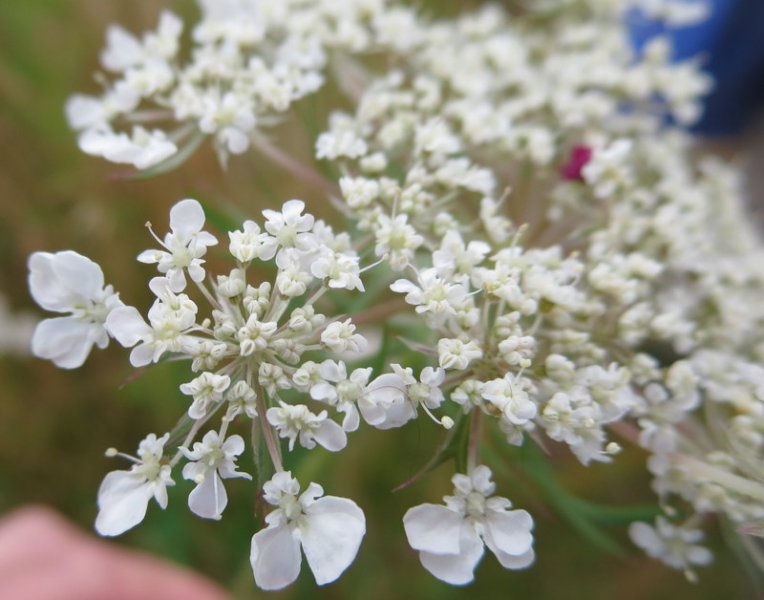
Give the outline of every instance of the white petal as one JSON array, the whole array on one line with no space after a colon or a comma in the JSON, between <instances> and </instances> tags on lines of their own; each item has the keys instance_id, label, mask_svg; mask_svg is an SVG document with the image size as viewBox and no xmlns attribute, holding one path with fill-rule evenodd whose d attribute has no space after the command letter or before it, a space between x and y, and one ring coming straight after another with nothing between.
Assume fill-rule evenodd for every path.
<instances>
[{"instance_id":1,"label":"white petal","mask_svg":"<svg viewBox=\"0 0 764 600\"><path fill-rule=\"evenodd\" d=\"M189 495L188 502L189 508L197 515L203 518L214 519L219 519L227 504L227 494L222 481L216 470L208 470L205 475L204 479L192 491Z\"/></svg>"},{"instance_id":2,"label":"white petal","mask_svg":"<svg viewBox=\"0 0 764 600\"><path fill-rule=\"evenodd\" d=\"M176 145L159 134L154 133L152 138L144 145L135 144L128 155L124 156L124 161L114 160L114 162L127 162L133 164L137 169L142 170L158 164L177 153L178 149Z\"/></svg>"},{"instance_id":3,"label":"white petal","mask_svg":"<svg viewBox=\"0 0 764 600\"><path fill-rule=\"evenodd\" d=\"M534 562L535 558L535 554L532 548L520 555L513 555L498 551L492 548L493 552L502 566L505 568L514 570L526 568Z\"/></svg>"},{"instance_id":4,"label":"white petal","mask_svg":"<svg viewBox=\"0 0 764 600\"><path fill-rule=\"evenodd\" d=\"M690 564L702 566L710 564L713 560L713 553L707 548L699 546L693 546L687 549L687 559Z\"/></svg>"},{"instance_id":5,"label":"white petal","mask_svg":"<svg viewBox=\"0 0 764 600\"><path fill-rule=\"evenodd\" d=\"M35 329L32 340L32 351L35 356L50 360L58 367L68 369L76 368L82 365L86 359L94 343L99 337L99 333L105 333L101 325L84 322L72 317L60 317L41 321Z\"/></svg>"},{"instance_id":6,"label":"white petal","mask_svg":"<svg viewBox=\"0 0 764 600\"><path fill-rule=\"evenodd\" d=\"M351 500L332 496L326 496L316 501L306 509L305 525L300 530L302 545L309 565L318 584L323 585L337 579L355 559L365 532L365 517L360 508Z\"/></svg>"},{"instance_id":7,"label":"white petal","mask_svg":"<svg viewBox=\"0 0 764 600\"><path fill-rule=\"evenodd\" d=\"M170 289L175 293L180 293L185 289L186 285L186 281L183 269L179 268L171 268L167 273L167 278L169 282Z\"/></svg>"},{"instance_id":8,"label":"white petal","mask_svg":"<svg viewBox=\"0 0 764 600\"><path fill-rule=\"evenodd\" d=\"M101 55L101 62L106 69L117 72L121 72L139 62L144 56L144 52L139 40L125 29L117 25L111 25L107 31L107 45Z\"/></svg>"},{"instance_id":9,"label":"white petal","mask_svg":"<svg viewBox=\"0 0 764 600\"><path fill-rule=\"evenodd\" d=\"M222 448L226 456L237 456L243 452L245 448L245 444L243 438L237 434L229 436L223 444Z\"/></svg>"},{"instance_id":10,"label":"white petal","mask_svg":"<svg viewBox=\"0 0 764 600\"><path fill-rule=\"evenodd\" d=\"M646 523L640 522L635 522L630 525L628 532L631 538L634 543L645 551L649 555L655 557L663 551L664 543L653 527Z\"/></svg>"},{"instance_id":11,"label":"white petal","mask_svg":"<svg viewBox=\"0 0 764 600\"><path fill-rule=\"evenodd\" d=\"M145 515L148 503L153 494L151 487L145 479L128 471L116 471L108 473L100 487L98 495L99 512L94 526L101 536L116 536L133 527L142 521Z\"/></svg>"},{"instance_id":12,"label":"white petal","mask_svg":"<svg viewBox=\"0 0 764 600\"><path fill-rule=\"evenodd\" d=\"M409 509L403 517L403 522L408 541L413 549L438 554L458 554L460 550L460 542L461 528L464 520L462 516L442 505L430 504L424 504Z\"/></svg>"},{"instance_id":13,"label":"white petal","mask_svg":"<svg viewBox=\"0 0 764 600\"><path fill-rule=\"evenodd\" d=\"M345 364L341 361L337 362L327 359L320 364L319 369L319 373L321 377L329 381L336 382L342 381L346 379L346 369Z\"/></svg>"},{"instance_id":14,"label":"white petal","mask_svg":"<svg viewBox=\"0 0 764 600\"><path fill-rule=\"evenodd\" d=\"M149 282L149 287L153 294L158 298L167 298L172 292L167 277L158 276L152 278ZM148 252L153 252L149 250Z\"/></svg>"},{"instance_id":15,"label":"white petal","mask_svg":"<svg viewBox=\"0 0 764 600\"><path fill-rule=\"evenodd\" d=\"M284 203L282 211L285 221L292 222L298 220L305 207L305 203L301 200L295 198Z\"/></svg>"},{"instance_id":16,"label":"white petal","mask_svg":"<svg viewBox=\"0 0 764 600\"><path fill-rule=\"evenodd\" d=\"M275 238L269 236L263 239L262 245L258 248L258 257L264 261L268 261L272 259L275 255L278 249L278 244Z\"/></svg>"},{"instance_id":17,"label":"white petal","mask_svg":"<svg viewBox=\"0 0 764 600\"><path fill-rule=\"evenodd\" d=\"M385 419L381 422L374 425L377 428L382 430L400 427L412 419L416 418L416 410L412 404L405 400L401 402L397 402L389 406L385 412Z\"/></svg>"},{"instance_id":18,"label":"white petal","mask_svg":"<svg viewBox=\"0 0 764 600\"><path fill-rule=\"evenodd\" d=\"M263 590L276 590L284 588L296 580L300 570L301 558L299 542L293 535L291 527L285 526L269 527L258 532L252 537L250 560L256 584Z\"/></svg>"},{"instance_id":19,"label":"white petal","mask_svg":"<svg viewBox=\"0 0 764 600\"><path fill-rule=\"evenodd\" d=\"M165 257L168 256L168 253L164 251L153 249L145 250L138 255L136 259L140 262L146 264L153 264L157 263Z\"/></svg>"},{"instance_id":20,"label":"white petal","mask_svg":"<svg viewBox=\"0 0 764 600\"><path fill-rule=\"evenodd\" d=\"M335 388L331 385L325 382L319 382L311 387L310 392L311 398L315 400L324 400L333 399L337 396Z\"/></svg>"},{"instance_id":21,"label":"white petal","mask_svg":"<svg viewBox=\"0 0 764 600\"><path fill-rule=\"evenodd\" d=\"M78 141L79 148L85 153L96 156L100 156L114 162L126 162L123 157L130 154L133 150L134 146L126 133L116 133L107 127L100 127L86 130L79 136Z\"/></svg>"},{"instance_id":22,"label":"white petal","mask_svg":"<svg viewBox=\"0 0 764 600\"><path fill-rule=\"evenodd\" d=\"M138 345L131 351L129 359L132 366L137 368L147 365L154 361L154 347L150 344L144 343Z\"/></svg>"},{"instance_id":23,"label":"white petal","mask_svg":"<svg viewBox=\"0 0 764 600\"><path fill-rule=\"evenodd\" d=\"M201 266L200 262L194 261L187 268L188 273L192 281L199 282L203 281L206 274L205 269Z\"/></svg>"},{"instance_id":24,"label":"white petal","mask_svg":"<svg viewBox=\"0 0 764 600\"><path fill-rule=\"evenodd\" d=\"M240 154L246 151L249 147L250 143L250 139L248 135L242 131L234 127L226 127L218 133L219 140L226 145L229 151L234 154Z\"/></svg>"},{"instance_id":25,"label":"white petal","mask_svg":"<svg viewBox=\"0 0 764 600\"><path fill-rule=\"evenodd\" d=\"M393 283L389 286L392 291L398 293L404 293L421 292L420 288L418 287L412 282L406 279L398 279Z\"/></svg>"},{"instance_id":26,"label":"white petal","mask_svg":"<svg viewBox=\"0 0 764 600\"><path fill-rule=\"evenodd\" d=\"M401 376L393 373L387 373L381 375L373 380L368 386L368 399L375 403L391 403L401 401L405 398L405 389L406 385Z\"/></svg>"},{"instance_id":27,"label":"white petal","mask_svg":"<svg viewBox=\"0 0 764 600\"><path fill-rule=\"evenodd\" d=\"M99 98L87 95L76 94L68 98L65 108L66 116L70 126L76 130L80 130L106 124L104 102Z\"/></svg>"},{"instance_id":28,"label":"white petal","mask_svg":"<svg viewBox=\"0 0 764 600\"><path fill-rule=\"evenodd\" d=\"M60 280L69 288L76 291L81 297L92 299L101 293L104 286L104 275L99 265L88 258L72 251L63 251L55 255L54 267Z\"/></svg>"},{"instance_id":29,"label":"white petal","mask_svg":"<svg viewBox=\"0 0 764 600\"><path fill-rule=\"evenodd\" d=\"M345 416L342 423L342 428L347 432L352 432L357 430L359 426L360 420L359 412L356 406L348 403L338 410L345 413Z\"/></svg>"},{"instance_id":30,"label":"white petal","mask_svg":"<svg viewBox=\"0 0 764 600\"><path fill-rule=\"evenodd\" d=\"M63 312L71 310L75 304L80 304L84 300L93 300L104 288L104 279L102 270L95 262L73 251L63 251L55 254L37 252L31 255L28 262L30 292L37 303L48 311Z\"/></svg>"},{"instance_id":31,"label":"white petal","mask_svg":"<svg viewBox=\"0 0 764 600\"><path fill-rule=\"evenodd\" d=\"M370 425L375 426L384 421L386 414L382 406L373 403L366 397L361 397L358 402L358 408L365 421Z\"/></svg>"},{"instance_id":32,"label":"white petal","mask_svg":"<svg viewBox=\"0 0 764 600\"><path fill-rule=\"evenodd\" d=\"M533 526L533 520L529 513L524 510L500 511L486 510L486 531L484 537L486 544L493 551L498 551L516 556L524 554L530 549L533 543L533 537L531 533Z\"/></svg>"},{"instance_id":33,"label":"white petal","mask_svg":"<svg viewBox=\"0 0 764 600\"><path fill-rule=\"evenodd\" d=\"M454 585L464 585L474 580L474 570L483 555L483 544L471 526L464 524L460 539L460 553L455 555L434 554L427 552L420 552L420 559L422 564L431 574L445 582Z\"/></svg>"},{"instance_id":34,"label":"white petal","mask_svg":"<svg viewBox=\"0 0 764 600\"><path fill-rule=\"evenodd\" d=\"M170 226L173 232L183 235L190 235L199 232L202 228L205 222L205 217L204 212L200 203L193 199L186 199L179 202L173 206L170 212Z\"/></svg>"},{"instance_id":35,"label":"white petal","mask_svg":"<svg viewBox=\"0 0 764 600\"><path fill-rule=\"evenodd\" d=\"M152 335L153 330L148 325L140 314L137 309L131 306L121 306L111 311L107 317L105 325L110 334L124 347L131 347L147 337Z\"/></svg>"},{"instance_id":36,"label":"white petal","mask_svg":"<svg viewBox=\"0 0 764 600\"><path fill-rule=\"evenodd\" d=\"M321 424L319 428L314 433L314 438L318 443L329 451L336 452L341 450L347 446L347 436L342 427L330 419L326 419Z\"/></svg>"}]
</instances>

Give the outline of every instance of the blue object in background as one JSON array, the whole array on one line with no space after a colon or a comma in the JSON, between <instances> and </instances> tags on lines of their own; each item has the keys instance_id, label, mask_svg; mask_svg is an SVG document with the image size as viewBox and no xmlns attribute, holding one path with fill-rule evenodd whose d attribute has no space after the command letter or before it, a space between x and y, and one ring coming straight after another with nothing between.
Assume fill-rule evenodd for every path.
<instances>
[{"instance_id":1,"label":"blue object in background","mask_svg":"<svg viewBox=\"0 0 764 600\"><path fill-rule=\"evenodd\" d=\"M708 19L695 25L679 28L672 28L647 19L638 12L632 14L628 21L633 43L637 49L641 49L649 39L657 35L667 36L673 43L675 61L697 57L701 59L702 68L713 77L715 84L713 89L704 99L704 111L700 119L692 128L694 132L706 136L727 136L739 134L752 123L764 107L764 0L707 0L711 10Z\"/></svg>"}]
</instances>

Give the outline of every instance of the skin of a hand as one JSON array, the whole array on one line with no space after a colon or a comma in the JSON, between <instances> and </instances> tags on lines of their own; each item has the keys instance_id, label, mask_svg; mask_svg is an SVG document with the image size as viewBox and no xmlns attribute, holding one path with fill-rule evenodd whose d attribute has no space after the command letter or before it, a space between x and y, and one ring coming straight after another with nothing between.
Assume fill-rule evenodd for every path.
<instances>
[{"instance_id":1,"label":"skin of a hand","mask_svg":"<svg viewBox=\"0 0 764 600\"><path fill-rule=\"evenodd\" d=\"M41 506L19 508L0 519L0 598L7 600L230 600L230 596L221 588L204 577L184 568L146 554L122 549L111 543L98 539L83 532L52 510Z\"/></svg>"}]
</instances>

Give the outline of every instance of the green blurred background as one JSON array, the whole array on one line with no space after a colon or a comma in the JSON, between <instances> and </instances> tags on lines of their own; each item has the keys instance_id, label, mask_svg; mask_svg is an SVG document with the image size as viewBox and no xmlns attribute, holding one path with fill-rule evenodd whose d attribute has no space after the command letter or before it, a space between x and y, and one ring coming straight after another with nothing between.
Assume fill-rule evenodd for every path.
<instances>
[{"instance_id":1,"label":"green blurred background","mask_svg":"<svg viewBox=\"0 0 764 600\"><path fill-rule=\"evenodd\" d=\"M464 589L450 587L429 576L406 543L400 519L409 506L438 499L450 490L451 465L443 466L421 482L399 493L390 492L430 458L430 451L443 434L424 419L390 433L365 428L350 437L349 449L334 457L320 449L289 459L301 481L321 481L328 493L354 498L367 514L368 532L357 560L336 584L318 590L305 567L297 584L277 595L257 592L248 562L249 540L256 528L251 508L256 490L241 479L229 483L230 503L222 522L207 522L192 516L185 505L190 485L177 474L168 510L162 513L152 501L146 522L114 542L146 550L192 567L230 588L238 598L273 597L308 598L531 598L538 599L749 598L755 594L740 559L732 550L721 549L713 566L702 571L700 585L688 585L683 576L645 558L630 546L624 532L629 519L649 513L641 507L652 502L642 453L629 447L614 464L583 468L564 451L553 450L553 468L530 449L508 452L503 444L487 443L501 493L535 514L537 563L525 572L507 572L488 554L478 569L476 583ZM148 219L164 232L169 206L183 197L197 197L231 218L253 215L293 197L304 198L314 213L337 221L320 190L309 188L254 153L232 159L225 173L208 145L176 172L149 180L125 179L122 168L80 153L63 117L63 104L71 92L97 92L93 78L107 25L115 21L138 33L154 26L160 8L170 8L185 16L195 16L193 2L74 0L1 0L0 11L0 289L15 311L36 311L26 289L26 257L33 251L71 248L98 261L125 302L146 309L150 299L146 284L152 269L133 260L140 251L153 245L143 225ZM146 433L167 431L188 404L176 386L190 377L184 365L157 365L135 378L124 351L113 344L107 351L93 353L83 368L69 372L29 357L0 356L0 513L31 502L51 505L88 530L96 514L95 493L105 472L124 466L102 456L110 445L131 452ZM330 93L302 102L297 115L275 132L280 145L309 161L310 135L322 126L327 105L335 100ZM444 15L479 3L434 1L419 3L431 13ZM711 545L722 548L721 532L715 527Z\"/></svg>"}]
</instances>

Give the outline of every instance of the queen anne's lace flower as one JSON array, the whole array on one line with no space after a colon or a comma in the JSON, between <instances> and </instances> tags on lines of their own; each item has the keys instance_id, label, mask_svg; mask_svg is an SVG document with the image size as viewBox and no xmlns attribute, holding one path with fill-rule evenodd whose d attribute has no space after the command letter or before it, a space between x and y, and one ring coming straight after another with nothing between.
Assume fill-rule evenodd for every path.
<instances>
[{"instance_id":1,"label":"queen anne's lace flower","mask_svg":"<svg viewBox=\"0 0 764 600\"><path fill-rule=\"evenodd\" d=\"M323 489L317 484L311 483L303 494L298 496L300 488L296 479L292 478L290 472L279 472L264 487L264 499L277 508L266 516L267 527L253 536L250 559L257 585L266 590L276 590L287 586L297 578L301 564L301 547L304 552L310 568L318 584L323 585L336 580L354 560L365 532L365 516L355 503L350 500L333 496L323 496Z\"/></svg>"},{"instance_id":2,"label":"queen anne's lace flower","mask_svg":"<svg viewBox=\"0 0 764 600\"><path fill-rule=\"evenodd\" d=\"M53 312L68 313L68 316L46 319L37 325L32 340L32 350L37 356L51 360L59 367L71 369L83 364L94 344L103 349L108 345L109 333L105 325L108 315L123 304L111 286L104 286L104 277L101 268L89 259L72 251L63 251L54 254L42 252L33 253L29 260L29 285L32 296L40 306Z\"/></svg>"},{"instance_id":3,"label":"queen anne's lace flower","mask_svg":"<svg viewBox=\"0 0 764 600\"><path fill-rule=\"evenodd\" d=\"M476 464L483 436L491 433L515 446L552 440L566 445L582 464L611 461L621 447L610 436L625 435L651 452L648 465L663 506L699 513L720 513L747 532L764 520L764 424L761 325L764 321L762 247L739 202L742 184L723 161L692 155L689 140L673 123L691 123L710 82L693 61L674 63L669 42L654 38L635 54L623 29L624 14L634 8L669 22L690 21L700 13L688 0L537 2L516 17L495 6L434 22L395 0L282 0L199 0L200 18L185 37L193 47L181 53L181 19L163 12L157 29L139 37L115 26L108 33L100 96L72 96L65 111L84 151L156 173L180 164L207 137L222 161L249 148L304 180L313 200L333 204L350 223L346 232L314 218L303 200L292 199L227 233L231 265L213 274L204 260L217 239L205 230L205 211L191 198L172 207L169 232L138 259L160 270L148 285L155 298L147 314L122 304L94 263L72 252L38 253L30 258L30 289L42 307L67 315L39 324L32 348L62 367L80 366L94 344L104 347L110 335L127 348L136 368L164 360L184 361L193 372L181 387L189 408L167 437L145 439L132 469L106 475L100 496L99 531L112 536L140 522L152 495L164 506L172 468L184 460L183 475L197 482L188 504L201 517L218 518L226 504L222 479L247 475L234 469L245 442L227 428L251 429L257 463L278 473L265 489L265 499L278 507L253 541L252 563L258 585L275 589L295 580L302 546L319 584L335 579L354 558L365 527L358 508L349 500L316 497L317 485L303 495L282 464L295 445L338 451L350 444L348 432L401 427L423 415L450 431L432 465L453 455L457 463ZM427 569L449 583L467 583L486 544L507 568L525 567L533 560L530 516L494 494L486 466L454 478L456 493L442 506L424 505L408 511L404 527ZM330 78L347 97L343 112L331 106L324 131L311 139L315 159L332 161L321 173L299 153L275 148L266 133L299 100L319 91ZM707 561L692 527L659 524L654 531L642 523L631 527L639 543L677 569ZM379 353L369 365L353 363L370 345L357 326L381 334Z\"/></svg>"},{"instance_id":4,"label":"queen anne's lace flower","mask_svg":"<svg viewBox=\"0 0 764 600\"><path fill-rule=\"evenodd\" d=\"M196 482L196 486L189 496L188 503L191 510L200 517L219 520L223 511L227 505L227 495L221 479L238 478L252 479L250 474L236 471L235 459L244 451L245 444L241 436L233 435L225 439L215 431L208 431L201 442L196 442L191 450L184 448L179 449L190 462L183 467L183 477Z\"/></svg>"},{"instance_id":5,"label":"queen anne's lace flower","mask_svg":"<svg viewBox=\"0 0 764 600\"><path fill-rule=\"evenodd\" d=\"M127 457L135 463L128 471L121 470L111 472L104 478L98 493L99 512L95 524L96 529L101 535L116 536L133 527L142 521L145 515L149 501L153 496L162 509L166 508L168 501L166 488L175 484L171 476L171 466L163 461L164 447L170 437L168 433L159 438L154 434L148 435L139 445L137 458Z\"/></svg>"},{"instance_id":6,"label":"queen anne's lace flower","mask_svg":"<svg viewBox=\"0 0 764 600\"><path fill-rule=\"evenodd\" d=\"M193 351L199 347L197 340L187 334L195 326L197 309L196 305L184 294L177 295L172 292L169 281L165 278L153 278L150 286L153 292L158 296L148 313L149 325L133 306L120 306L110 312L106 320L106 328L115 339L124 347L133 348L130 357L131 364L137 367L156 362L167 352Z\"/></svg>"},{"instance_id":7,"label":"queen anne's lace flower","mask_svg":"<svg viewBox=\"0 0 764 600\"><path fill-rule=\"evenodd\" d=\"M178 293L186 288L185 270L194 282L202 281L205 275L202 256L206 254L207 247L218 243L214 236L202 230L205 220L204 212L197 200L187 199L176 204L170 211L170 224L171 232L165 235L164 240L158 240L165 250L146 250L137 257L139 261L151 264L156 262L159 272L167 276L172 291Z\"/></svg>"},{"instance_id":8,"label":"queen anne's lace flower","mask_svg":"<svg viewBox=\"0 0 764 600\"><path fill-rule=\"evenodd\" d=\"M454 495L445 497L445 505L423 504L410 509L404 516L404 526L409 543L419 554L423 566L439 579L454 585L463 585L473 580L474 571L484 552L484 544L490 549L505 568L518 569L528 567L534 560L532 528L533 524L531 516L525 510L508 510L512 504L505 498L492 496L495 489L490 470L484 466L478 466L468 475L457 474L453 477Z\"/></svg>"},{"instance_id":9,"label":"queen anne's lace flower","mask_svg":"<svg viewBox=\"0 0 764 600\"><path fill-rule=\"evenodd\" d=\"M323 411L317 415L310 412L307 406L303 405L292 406L280 401L280 407L273 407L269 409L266 415L270 424L277 428L280 436L289 439L289 449L293 450L295 441L299 435L300 444L304 447L310 449L315 448L316 442L328 450L336 452L343 449L347 443L347 437L343 428L333 421L327 418L327 411Z\"/></svg>"}]
</instances>

